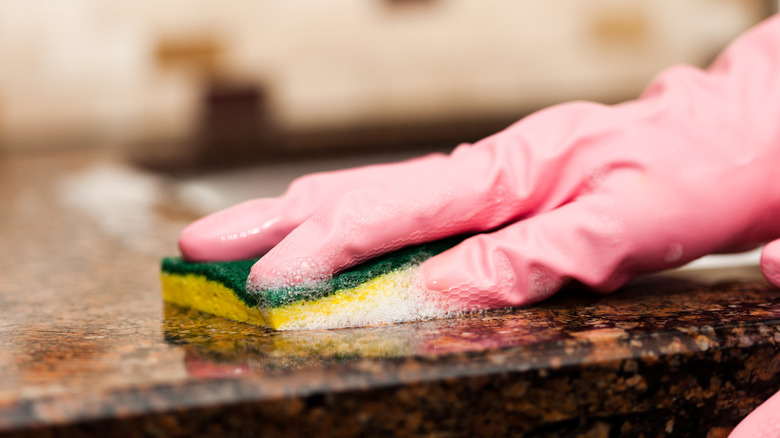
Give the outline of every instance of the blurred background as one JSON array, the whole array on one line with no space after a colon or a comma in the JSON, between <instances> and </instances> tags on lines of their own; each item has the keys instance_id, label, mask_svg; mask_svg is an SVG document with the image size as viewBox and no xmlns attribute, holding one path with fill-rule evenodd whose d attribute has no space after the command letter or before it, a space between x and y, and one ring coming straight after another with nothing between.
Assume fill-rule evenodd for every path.
<instances>
[{"instance_id":1,"label":"blurred background","mask_svg":"<svg viewBox=\"0 0 780 438\"><path fill-rule=\"evenodd\" d=\"M703 66L734 37L777 9L777 0L549 0L545 1L395 0L258 0L131 2L97 0L47 1L0 1L0 154L91 149L107 150L145 168L172 173L188 173L309 158L431 149L479 139L542 107L576 98L611 103L635 97L655 74L668 65L684 62Z\"/></svg>"}]
</instances>

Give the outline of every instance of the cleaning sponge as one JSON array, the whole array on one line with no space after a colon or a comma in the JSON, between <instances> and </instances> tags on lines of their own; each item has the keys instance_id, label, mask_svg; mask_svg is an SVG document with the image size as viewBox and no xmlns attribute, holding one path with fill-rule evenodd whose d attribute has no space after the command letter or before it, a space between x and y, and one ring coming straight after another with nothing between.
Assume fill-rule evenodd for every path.
<instances>
[{"instance_id":1,"label":"cleaning sponge","mask_svg":"<svg viewBox=\"0 0 780 438\"><path fill-rule=\"evenodd\" d=\"M418 284L416 273L420 263L460 242L463 238L451 238L403 249L366 262L327 279L312 284L254 291L247 290L246 281L255 260L195 263L188 262L178 257L165 258L162 262L163 297L166 301L235 320L269 327L276 330L332 328L383 324L445 316L449 312Z\"/></svg>"}]
</instances>

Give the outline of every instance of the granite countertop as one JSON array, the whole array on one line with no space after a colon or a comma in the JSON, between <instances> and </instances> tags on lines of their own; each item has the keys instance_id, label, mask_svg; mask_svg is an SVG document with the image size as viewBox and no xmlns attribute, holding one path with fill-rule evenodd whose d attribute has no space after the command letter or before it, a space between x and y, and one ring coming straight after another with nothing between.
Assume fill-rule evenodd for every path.
<instances>
[{"instance_id":1,"label":"granite countertop","mask_svg":"<svg viewBox=\"0 0 780 438\"><path fill-rule=\"evenodd\" d=\"M724 436L741 418L780 387L780 293L765 283L756 267L693 273L675 273L638 279L615 295L599 296L571 286L550 301L522 309L496 311L444 320L357 329L279 333L162 303L158 274L160 257L174 253L176 233L194 216L179 207L166 179L142 173L98 153L0 155L0 385L0 436L339 436L360 435L401 436L660 436Z\"/></svg>"}]
</instances>

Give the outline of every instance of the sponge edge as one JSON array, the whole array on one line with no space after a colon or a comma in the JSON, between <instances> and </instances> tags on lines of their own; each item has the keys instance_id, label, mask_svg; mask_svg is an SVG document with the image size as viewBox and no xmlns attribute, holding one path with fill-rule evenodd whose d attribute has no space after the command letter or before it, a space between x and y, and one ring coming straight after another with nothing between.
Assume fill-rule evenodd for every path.
<instances>
[{"instance_id":1,"label":"sponge edge","mask_svg":"<svg viewBox=\"0 0 780 438\"><path fill-rule=\"evenodd\" d=\"M169 302L235 320L268 327L277 330L325 329L377 325L445 317L453 313L440 303L423 287L418 275L420 262L452 246L462 239L448 239L401 250L360 265L302 293L292 288L249 292L245 283L254 260L206 263L190 263L176 257L163 259L161 276L163 299Z\"/></svg>"},{"instance_id":2,"label":"sponge edge","mask_svg":"<svg viewBox=\"0 0 780 438\"><path fill-rule=\"evenodd\" d=\"M270 326L266 321L261 311L256 307L248 305L238 297L234 290L217 281L211 280L202 275L190 274L177 274L163 271L161 276L163 299L168 302L230 319L257 325Z\"/></svg>"}]
</instances>

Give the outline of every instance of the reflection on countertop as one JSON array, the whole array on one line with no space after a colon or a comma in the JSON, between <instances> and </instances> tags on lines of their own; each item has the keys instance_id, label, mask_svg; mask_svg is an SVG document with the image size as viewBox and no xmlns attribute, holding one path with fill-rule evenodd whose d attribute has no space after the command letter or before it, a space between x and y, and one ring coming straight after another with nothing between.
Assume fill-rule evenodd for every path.
<instances>
[{"instance_id":1,"label":"reflection on countertop","mask_svg":"<svg viewBox=\"0 0 780 438\"><path fill-rule=\"evenodd\" d=\"M755 266L728 271L675 273L638 279L615 295L599 296L573 285L549 301L521 309L495 311L443 320L355 329L299 332L275 332L162 303L158 275L159 258L175 252L177 231L195 216L179 205L170 180L141 172L95 153L0 156L0 267L0 436L327 436L378 435L503 436L507 435L582 436L657 435L724 436L739 419L780 387L780 294L764 282Z\"/></svg>"}]
</instances>

